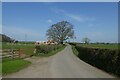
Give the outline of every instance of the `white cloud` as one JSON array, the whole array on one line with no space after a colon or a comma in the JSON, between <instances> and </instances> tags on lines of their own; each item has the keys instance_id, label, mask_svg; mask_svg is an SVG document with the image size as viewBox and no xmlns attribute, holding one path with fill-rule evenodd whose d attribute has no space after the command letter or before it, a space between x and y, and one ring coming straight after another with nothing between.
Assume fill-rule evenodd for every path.
<instances>
[{"instance_id":1,"label":"white cloud","mask_svg":"<svg viewBox=\"0 0 120 80\"><path fill-rule=\"evenodd\" d=\"M95 20L95 18L82 15L71 14L67 14L65 15L73 19L74 20L75 20L79 22L80 22L93 21Z\"/></svg>"},{"instance_id":2,"label":"white cloud","mask_svg":"<svg viewBox=\"0 0 120 80\"><path fill-rule=\"evenodd\" d=\"M79 22L83 22L84 20L81 16L77 15L69 14L67 14L67 16Z\"/></svg>"},{"instance_id":3,"label":"white cloud","mask_svg":"<svg viewBox=\"0 0 120 80\"><path fill-rule=\"evenodd\" d=\"M54 22L50 19L46 22L50 23Z\"/></svg>"},{"instance_id":4,"label":"white cloud","mask_svg":"<svg viewBox=\"0 0 120 80\"><path fill-rule=\"evenodd\" d=\"M62 9L55 8L51 8L51 10L57 14L63 15L68 17L79 22L93 21L95 20L95 18L86 16L85 15L77 14L69 13Z\"/></svg>"}]
</instances>

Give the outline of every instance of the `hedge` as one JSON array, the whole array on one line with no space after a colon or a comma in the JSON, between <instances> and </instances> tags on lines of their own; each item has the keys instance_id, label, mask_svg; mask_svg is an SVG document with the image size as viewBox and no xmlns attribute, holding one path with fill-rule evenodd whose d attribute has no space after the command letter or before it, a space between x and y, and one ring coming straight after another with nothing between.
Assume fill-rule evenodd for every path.
<instances>
[{"instance_id":1,"label":"hedge","mask_svg":"<svg viewBox=\"0 0 120 80\"><path fill-rule=\"evenodd\" d=\"M50 45L41 45L35 46L36 52L36 54L47 54L52 51L56 50L62 47L64 45L56 45L52 44Z\"/></svg>"},{"instance_id":2,"label":"hedge","mask_svg":"<svg viewBox=\"0 0 120 80\"><path fill-rule=\"evenodd\" d=\"M120 50L115 49L117 50L106 49L92 48L82 47L78 45L75 46L75 47L78 51L79 52L78 57L84 61L92 65L104 70L108 72L113 73L119 76L120 76Z\"/></svg>"}]
</instances>

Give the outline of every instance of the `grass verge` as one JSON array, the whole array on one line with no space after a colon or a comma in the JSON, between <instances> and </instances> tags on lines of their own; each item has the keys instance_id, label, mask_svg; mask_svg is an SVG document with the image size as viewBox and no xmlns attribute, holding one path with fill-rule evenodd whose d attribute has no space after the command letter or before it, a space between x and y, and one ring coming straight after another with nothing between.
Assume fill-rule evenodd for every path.
<instances>
[{"instance_id":1,"label":"grass verge","mask_svg":"<svg viewBox=\"0 0 120 80\"><path fill-rule=\"evenodd\" d=\"M74 45L70 45L72 46L72 50L75 55L78 56L79 54L79 53L75 47Z\"/></svg>"},{"instance_id":2,"label":"grass verge","mask_svg":"<svg viewBox=\"0 0 120 80\"><path fill-rule=\"evenodd\" d=\"M7 61L7 60L2 62L2 74L5 75L11 73L16 72L26 67L31 64L31 62L21 59L13 59L15 60L11 60Z\"/></svg>"}]
</instances>

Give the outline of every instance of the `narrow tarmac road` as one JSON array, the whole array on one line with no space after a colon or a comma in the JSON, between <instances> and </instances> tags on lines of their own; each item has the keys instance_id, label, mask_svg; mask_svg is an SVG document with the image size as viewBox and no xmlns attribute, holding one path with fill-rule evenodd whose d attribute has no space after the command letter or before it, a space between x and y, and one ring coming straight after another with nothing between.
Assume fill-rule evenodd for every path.
<instances>
[{"instance_id":1,"label":"narrow tarmac road","mask_svg":"<svg viewBox=\"0 0 120 80\"><path fill-rule=\"evenodd\" d=\"M103 72L103 71L91 66L91 65L88 64L84 62L75 56L73 53L70 45L68 45L65 49L53 56L47 58L43 58L35 57L25 59L28 60L32 62L32 64L28 67L15 73L7 75L8 76L3 76L6 78L113 78L115 77L108 74L109 73Z\"/></svg>"}]
</instances>

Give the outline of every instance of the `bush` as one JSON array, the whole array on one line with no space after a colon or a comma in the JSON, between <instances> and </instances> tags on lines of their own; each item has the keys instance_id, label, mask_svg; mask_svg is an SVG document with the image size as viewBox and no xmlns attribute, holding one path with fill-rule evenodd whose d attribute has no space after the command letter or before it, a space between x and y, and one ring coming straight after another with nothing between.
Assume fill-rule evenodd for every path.
<instances>
[{"instance_id":1,"label":"bush","mask_svg":"<svg viewBox=\"0 0 120 80\"><path fill-rule=\"evenodd\" d=\"M64 45L55 45L51 44L53 45L40 45L35 47L36 49L36 54L48 54L48 53L58 49L62 47Z\"/></svg>"},{"instance_id":2,"label":"bush","mask_svg":"<svg viewBox=\"0 0 120 80\"><path fill-rule=\"evenodd\" d=\"M120 50L115 50L107 49L93 48L82 47L78 45L75 46L75 47L78 51L79 52L78 57L86 62L90 64L106 71L112 73L116 74L120 76Z\"/></svg>"}]
</instances>

